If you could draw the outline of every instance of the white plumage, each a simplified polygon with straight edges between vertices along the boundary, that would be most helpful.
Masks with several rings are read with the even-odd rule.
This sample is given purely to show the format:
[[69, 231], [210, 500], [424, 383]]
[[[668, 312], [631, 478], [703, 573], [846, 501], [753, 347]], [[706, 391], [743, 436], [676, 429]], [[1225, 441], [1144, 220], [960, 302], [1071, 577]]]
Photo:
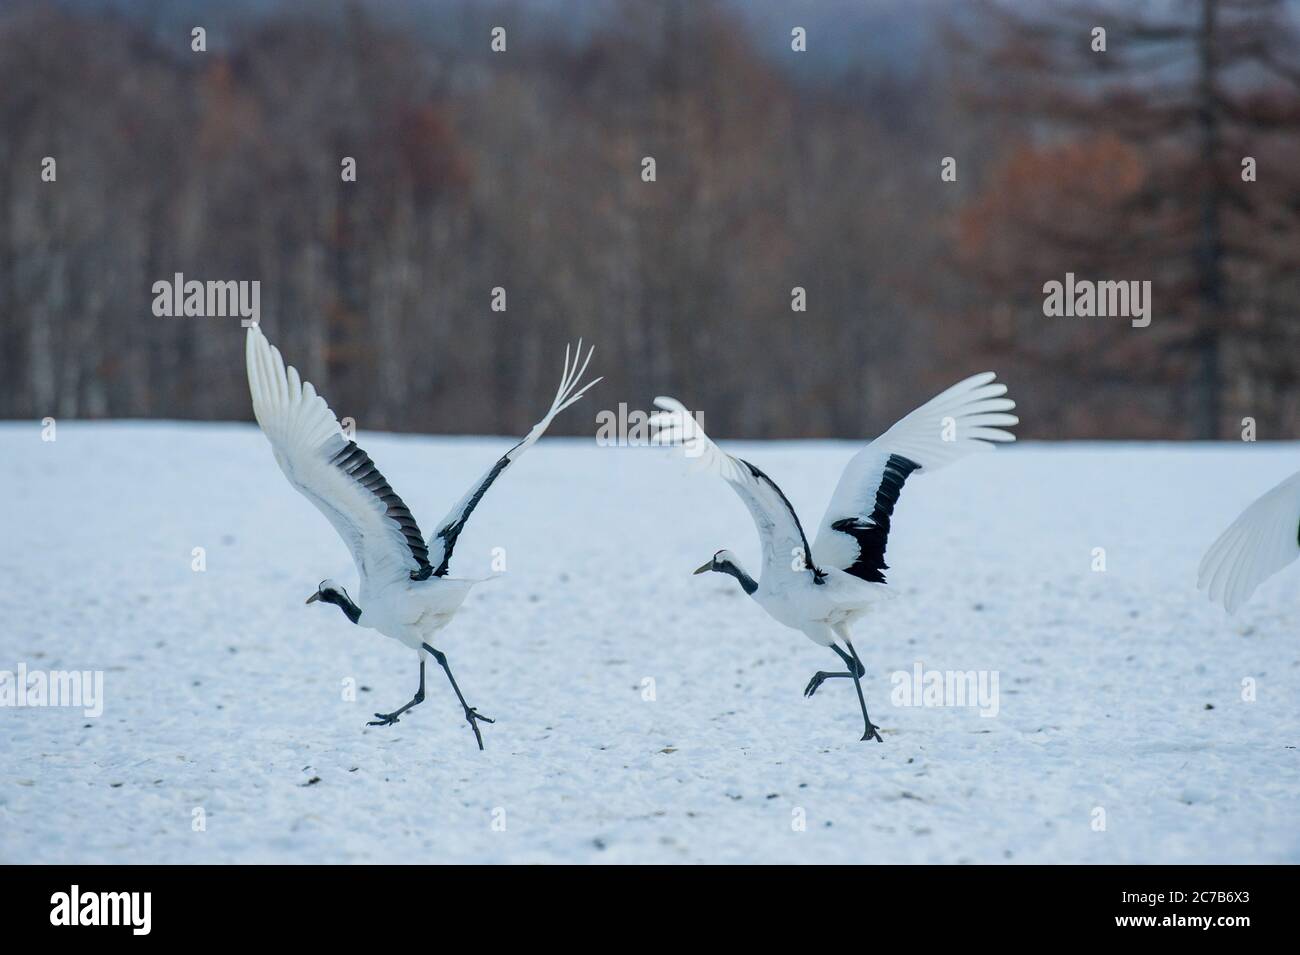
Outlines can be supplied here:
[[[886, 585], [884, 557], [894, 506], [910, 473], [936, 470], [970, 453], [990, 450], [995, 442], [1014, 441], [1014, 435], [1003, 429], [1018, 423], [1004, 385], [994, 382], [994, 373], [983, 373], [963, 380], [907, 415], [850, 460], [835, 490], [811, 548], [797, 514], [777, 485], [753, 464], [725, 453], [712, 442], [682, 403], [664, 396], [654, 401], [661, 410], [650, 418], [655, 444], [679, 446], [698, 468], [722, 476], [744, 502], [758, 529], [762, 550], [761, 577], [755, 582], [728, 550], [717, 551], [712, 560], [697, 570], [730, 574], [776, 621], [805, 633], [812, 640], [835, 651], [850, 669], [844, 672], [818, 672], [804, 691], [810, 697], [827, 677], [853, 677], [867, 727], [862, 739], [881, 739], [868, 717], [859, 681], [863, 669], [851, 642], [850, 627], [878, 601], [890, 595]], [[848, 646], [847, 654], [836, 645], [839, 639]]]
[[813, 545], [814, 560], [836, 568], [856, 556], [853, 552], [854, 539], [848, 534], [834, 530], [831, 523], [849, 516], [871, 513], [890, 457], [896, 454], [919, 464], [923, 473], [931, 473], [971, 453], [992, 451], [995, 443], [1014, 441], [1014, 435], [1002, 428], [1018, 424], [1018, 419], [1009, 413], [1016, 403], [1004, 397], [1007, 387], [994, 381], [995, 373], [985, 372], [965, 379], [906, 415], [851, 459], [837, 484]]
[[444, 668], [482, 749], [482, 738], [475, 720], [490, 721], [465, 704], [443, 654], [430, 645], [433, 635], [448, 624], [477, 580], [446, 577], [457, 538], [475, 507], [498, 476], [542, 436], [555, 416], [581, 398], [599, 379], [580, 385], [592, 352], [583, 361], [580, 341], [572, 361], [566, 348], [564, 374], [549, 411], [521, 441], [508, 451], [451, 509], [426, 542], [412, 514], [362, 448], [345, 436], [337, 419], [323, 398], [288, 365], [255, 324], [247, 330], [246, 359], [251, 397], [257, 421], [270, 442], [276, 460], [289, 482], [324, 514], [346, 544], [357, 568], [360, 582], [358, 603], [333, 581], [323, 580], [307, 603], [319, 600], [339, 606], [352, 622], [376, 630], [417, 651], [420, 664], [420, 688], [412, 701], [391, 714], [378, 714], [373, 726], [396, 723], [400, 714], [423, 700], [426, 651]]
[[1213, 543], [1201, 561], [1198, 572], [1198, 589], [1206, 590], [1211, 600], [1223, 605], [1230, 615], [1248, 600], [1260, 584], [1300, 556], [1300, 472], [1283, 481], [1250, 505]]

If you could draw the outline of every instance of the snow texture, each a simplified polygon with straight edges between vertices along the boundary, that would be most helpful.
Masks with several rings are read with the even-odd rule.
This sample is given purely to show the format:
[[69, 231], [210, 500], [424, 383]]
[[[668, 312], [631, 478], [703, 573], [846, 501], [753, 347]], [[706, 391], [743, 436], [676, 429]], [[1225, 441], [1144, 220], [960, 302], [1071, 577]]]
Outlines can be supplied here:
[[[430, 669], [428, 699], [390, 728], [366, 728], [368, 718], [408, 701], [418, 681], [415, 654], [307, 598], [322, 578], [356, 582], [346, 551], [326, 521], [282, 479], [265, 440], [252, 425], [63, 423], [46, 443], [37, 424], [0, 424], [4, 514], [0, 547], [0, 670], [104, 670], [105, 713], [96, 720], [73, 708], [0, 708], [0, 862], [517, 862], [1165, 863], [1300, 862], [1298, 567], [1272, 578], [1233, 619], [1194, 590], [1201, 553], [1247, 504], [1300, 466], [1296, 445], [1019, 445], [908, 482], [896, 512], [886, 575], [901, 594], [856, 630], [869, 708], [886, 742], [860, 742], [861, 720], [850, 681], [829, 680], [811, 700], [801, 694], [814, 670], [839, 668], [833, 654], [767, 618], [728, 577], [690, 573], [724, 545], [757, 572], [757, 535], [732, 490], [661, 449], [597, 447], [592, 440], [545, 439], [493, 488], [470, 520], [451, 565], [454, 576], [487, 576], [494, 548], [504, 548], [507, 575], [478, 587], [440, 642], [469, 701], [492, 718], [481, 754], [440, 671]], [[425, 438], [358, 434], [425, 531], [512, 440]], [[726, 443], [770, 474], [812, 526], [858, 443]], [[999, 711], [891, 705], [891, 672], [924, 668], [999, 672]], [[206, 572], [191, 570], [193, 547], [206, 548]], [[1094, 548], [1105, 548], [1106, 570], [1094, 571]], [[1243, 700], [1244, 679], [1255, 680], [1256, 700]]]

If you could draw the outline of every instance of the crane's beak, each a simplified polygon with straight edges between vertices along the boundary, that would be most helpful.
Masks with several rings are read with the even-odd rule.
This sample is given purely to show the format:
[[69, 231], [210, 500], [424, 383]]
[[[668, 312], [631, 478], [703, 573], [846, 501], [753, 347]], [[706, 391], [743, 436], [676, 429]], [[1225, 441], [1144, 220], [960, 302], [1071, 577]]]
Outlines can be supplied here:
[[694, 571], [693, 570], [693, 575], [698, 575], [711, 570], [712, 568], [712, 560], [711, 560]]
[[319, 592], [312, 594], [305, 602], [305, 604], [309, 604], [317, 601], [321, 598]]

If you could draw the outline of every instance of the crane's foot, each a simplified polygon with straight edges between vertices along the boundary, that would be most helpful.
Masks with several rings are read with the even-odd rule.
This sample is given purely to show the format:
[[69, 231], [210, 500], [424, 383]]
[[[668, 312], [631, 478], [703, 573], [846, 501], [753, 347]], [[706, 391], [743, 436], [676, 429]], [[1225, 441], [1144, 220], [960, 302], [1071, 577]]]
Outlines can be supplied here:
[[383, 714], [381, 713], [376, 713], [377, 720], [367, 722], [367, 726], [388, 726], [396, 723], [400, 721], [398, 713]]
[[804, 691], [805, 698], [812, 697], [826, 679], [835, 675], [826, 671], [818, 671], [813, 676], [807, 685]]
[[472, 707], [465, 707], [465, 718], [473, 731], [477, 741], [480, 750], [484, 750], [484, 745], [477, 721], [482, 721], [490, 724], [496, 721], [479, 713]]
[[873, 738], [878, 742], [884, 742], [878, 732], [879, 727], [868, 722], [866, 730], [861, 738], [861, 741], [866, 741]]

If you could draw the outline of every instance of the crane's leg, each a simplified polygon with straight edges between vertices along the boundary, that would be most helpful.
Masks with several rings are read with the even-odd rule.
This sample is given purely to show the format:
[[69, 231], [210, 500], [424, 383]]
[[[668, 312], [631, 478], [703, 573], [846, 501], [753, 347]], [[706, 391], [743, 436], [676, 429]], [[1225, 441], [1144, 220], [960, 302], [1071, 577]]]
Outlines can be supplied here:
[[368, 726], [384, 726], [391, 725], [399, 721], [399, 716], [423, 701], [425, 697], [425, 663], [423, 657], [420, 657], [420, 683], [415, 695], [412, 700], [395, 711], [388, 714], [376, 713], [377, 720], [368, 722]]
[[[812, 678], [805, 689], [804, 693], [805, 697], [811, 697], [826, 679], [835, 678], [846, 678], [853, 677], [854, 673], [847, 670], [830, 672], [826, 671], [818, 671]], [[829, 647], [843, 660], [846, 665], [855, 670], [858, 678], [865, 674], [865, 669], [861, 663], [854, 664], [854, 659], [842, 650], [833, 642]]]
[[852, 675], [864, 718], [865, 728], [864, 734], [861, 738], [862, 742], [873, 738], [879, 742], [883, 742], [878, 732], [878, 727], [871, 723], [867, 711], [865, 700], [860, 681], [860, 675], [866, 671], [862, 666], [851, 641], [847, 639], [845, 641], [852, 658]]
[[442, 652], [426, 643], [422, 645], [434, 658], [444, 670], [457, 697], [463, 708], [466, 719], [474, 733], [480, 750], [484, 749], [481, 733], [477, 724], [478, 719], [488, 723], [494, 723], [494, 720], [480, 714], [472, 707], [467, 704], [452, 674], [445, 656]]

